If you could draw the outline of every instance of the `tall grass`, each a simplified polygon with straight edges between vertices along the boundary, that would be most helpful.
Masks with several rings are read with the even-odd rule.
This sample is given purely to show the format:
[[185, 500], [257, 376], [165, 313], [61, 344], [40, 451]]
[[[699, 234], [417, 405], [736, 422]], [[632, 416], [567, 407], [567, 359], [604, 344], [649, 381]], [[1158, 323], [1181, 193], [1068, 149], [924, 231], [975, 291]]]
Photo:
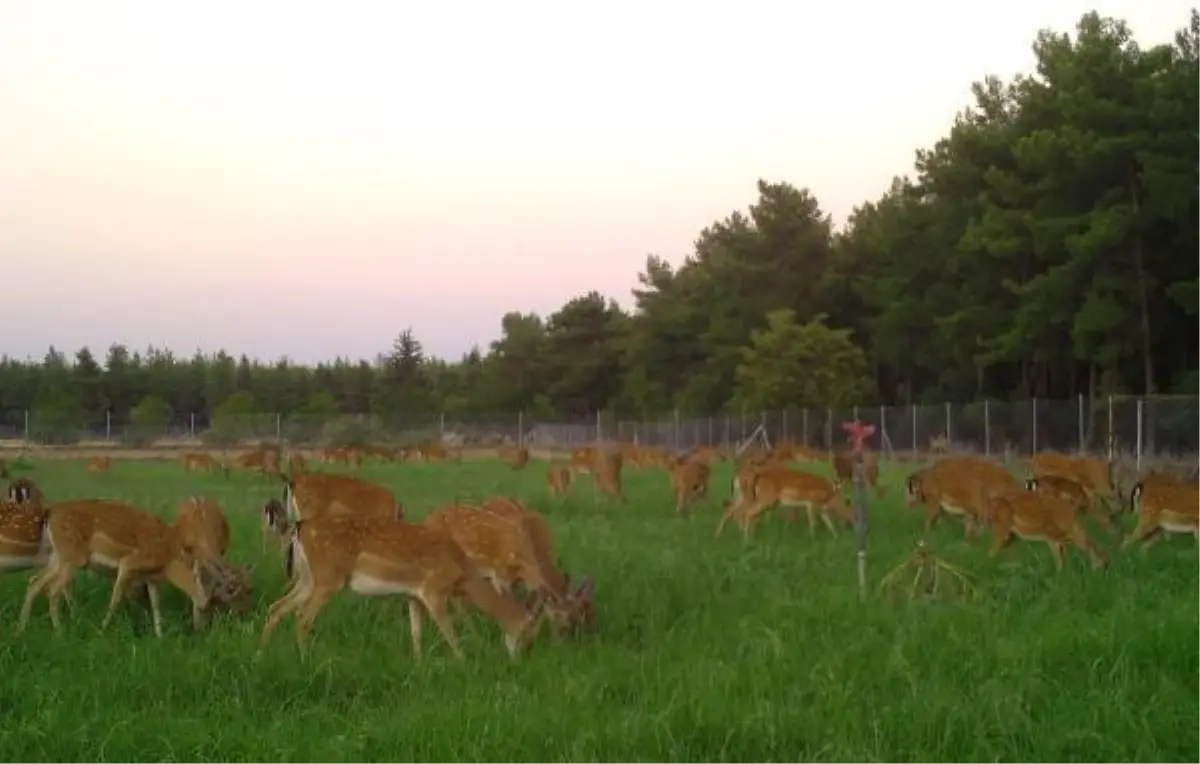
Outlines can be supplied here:
[[[265, 608], [283, 589], [278, 553], [261, 558], [256, 512], [274, 487], [263, 478], [184, 475], [177, 464], [117, 462], [107, 475], [88, 475], [80, 462], [41, 462], [32, 473], [50, 497], [116, 496], [168, 514], [190, 493], [208, 492], [224, 503], [234, 528], [233, 558], [258, 560], [258, 606], [248, 619], [216, 619], [205, 632], [191, 633], [185, 598], [173, 590], [164, 596], [167, 635], [156, 641], [146, 611], [129, 601], [106, 633], [99, 632], [110, 581], [81, 573], [63, 634], [55, 636], [41, 601], [25, 634], [13, 633], [27, 574], [0, 576], [0, 752], [11, 761], [250, 760], [510, 760], [1197, 761], [1198, 752], [1198, 554], [1190, 537], [1158, 544], [1148, 553], [1115, 553], [1111, 569], [1098, 573], [1074, 550], [1059, 576], [1044, 545], [1018, 544], [989, 561], [985, 541], [968, 546], [958, 523], [942, 522], [928, 539], [941, 556], [972, 572], [982, 595], [973, 602], [860, 602], [856, 594], [852, 533], [834, 538], [767, 518], [749, 547], [735, 530], [714, 541], [718, 499], [727, 493], [728, 471], [713, 479], [713, 496], [689, 520], [676, 519], [662, 473], [629, 473], [629, 505], [595, 504], [589, 484], [577, 485], [564, 505], [545, 498], [540, 464], [517, 474], [498, 464], [364, 466], [364, 476], [392, 485], [414, 518], [447, 501], [509, 492], [548, 512], [568, 571], [596, 577], [599, 632], [575, 644], [540, 643], [518, 664], [508, 662], [497, 627], [477, 617], [460, 624], [467, 660], [455, 662], [435, 631], [428, 634], [424, 662], [413, 662], [405, 607], [399, 599], [366, 600], [344, 592], [317, 618], [309, 659], [301, 663], [289, 620], [263, 655], [255, 656]], [[897, 475], [889, 475], [890, 497], [872, 506], [871, 575], [875, 582], [908, 554], [921, 531], [921, 518], [904, 508]]]

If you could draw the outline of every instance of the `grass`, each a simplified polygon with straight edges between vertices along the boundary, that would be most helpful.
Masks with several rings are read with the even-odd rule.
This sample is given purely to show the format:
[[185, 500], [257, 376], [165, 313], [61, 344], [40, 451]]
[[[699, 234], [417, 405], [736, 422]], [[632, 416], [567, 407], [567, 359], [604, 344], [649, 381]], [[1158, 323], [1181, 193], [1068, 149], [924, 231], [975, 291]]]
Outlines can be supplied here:
[[[259, 559], [258, 604], [251, 618], [216, 620], [205, 632], [191, 633], [186, 600], [172, 589], [163, 597], [167, 635], [156, 641], [146, 611], [128, 602], [107, 632], [98, 632], [110, 582], [91, 573], [79, 576], [63, 635], [54, 635], [41, 600], [24, 635], [13, 632], [27, 573], [0, 576], [0, 750], [9, 761], [211, 761], [510, 760], [1197, 761], [1198, 752], [1198, 554], [1191, 538], [1162, 541], [1147, 554], [1114, 552], [1112, 568], [1097, 574], [1074, 549], [1057, 577], [1046, 546], [1017, 543], [995, 560], [986, 559], [986, 542], [965, 544], [960, 524], [943, 521], [928, 538], [938, 555], [971, 572], [980, 596], [972, 601], [859, 602], [856, 591], [852, 533], [814, 538], [769, 516], [748, 548], [735, 527], [714, 541], [718, 502], [727, 494], [728, 470], [718, 472], [710, 499], [688, 521], [675, 519], [663, 473], [628, 473], [628, 506], [595, 505], [586, 482], [562, 506], [545, 498], [539, 463], [517, 474], [498, 464], [365, 466], [363, 476], [391, 485], [414, 517], [454, 499], [509, 493], [548, 513], [569, 572], [596, 576], [599, 632], [577, 644], [538, 643], [520, 664], [508, 663], [497, 627], [475, 617], [460, 626], [467, 659], [459, 664], [430, 629], [423, 664], [414, 663], [403, 602], [342, 594], [319, 616], [308, 662], [300, 662], [290, 620], [260, 658], [255, 653], [266, 605], [281, 593], [284, 576], [277, 556], [261, 558], [256, 512], [274, 487], [263, 478], [188, 476], [172, 462], [116, 462], [108, 475], [88, 475], [82, 462], [42, 461], [31, 472], [50, 498], [116, 496], [168, 514], [190, 493], [207, 492], [222, 501], [234, 527], [234, 559]], [[871, 575], [873, 585], [911, 553], [923, 521], [903, 506], [899, 474], [891, 474], [889, 498], [872, 504]], [[1094, 533], [1111, 552], [1115, 541]]]

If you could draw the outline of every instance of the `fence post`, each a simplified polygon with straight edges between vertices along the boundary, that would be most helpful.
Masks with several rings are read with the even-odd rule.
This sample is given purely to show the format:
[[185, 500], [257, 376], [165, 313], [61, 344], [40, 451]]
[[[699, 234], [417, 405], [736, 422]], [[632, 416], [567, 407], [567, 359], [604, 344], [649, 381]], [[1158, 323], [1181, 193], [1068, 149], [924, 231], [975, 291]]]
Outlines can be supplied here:
[[832, 450], [833, 446], [833, 437], [832, 408], [827, 406], [826, 427], [826, 448]]
[[282, 413], [276, 413], [275, 417], [275, 421], [276, 439], [277, 443], [282, 443]]
[[189, 418], [189, 438], [194, 440], [195, 436], [195, 413], [190, 411]]
[[673, 411], [673, 424], [672, 449], [676, 451], [680, 449], [680, 413], [677, 407]]
[[24, 440], [29, 443], [30, 440], [30, 412], [27, 407], [24, 411]]
[[439, 440], [443, 439], [445, 434], [445, 415], [443, 410], [440, 414], [439, 423]]
[[1140, 476], [1142, 466], [1142, 453], [1144, 432], [1143, 415], [1143, 398], [1138, 398], [1136, 405], [1136, 413], [1137, 417], [1136, 428], [1136, 468]]
[[858, 406], [856, 405], [852, 407], [852, 421], [858, 421], [859, 417], [859, 413]]
[[1037, 400], [1035, 396], [1031, 401], [1032, 405], [1032, 433], [1031, 454], [1036, 454], [1038, 451], [1038, 428], [1037, 405]]
[[524, 441], [523, 410], [519, 410], [518, 415], [518, 436], [517, 443], [518, 447], [524, 447]]
[[945, 435], [948, 445], [953, 442], [951, 402], [947, 401], [944, 403], [945, 409]]
[[708, 428], [707, 445], [710, 447], [714, 447], [714, 430], [713, 417], [710, 415], [708, 418]]
[[985, 451], [985, 457], [990, 457], [990, 411], [989, 400], [985, 398], [984, 403], [984, 417]]
[[886, 406], [881, 404], [879, 408], [880, 420], [881, 444], [881, 452], [886, 453], [892, 450], [890, 439], [887, 434], [886, 415]]
[[915, 457], [918, 452], [918, 437], [917, 428], [918, 424], [917, 407], [915, 403], [911, 404], [912, 435], [911, 439], [912, 451], [912, 455]]
[[1085, 452], [1085, 420], [1084, 399], [1082, 394], [1078, 394], [1077, 398], [1078, 404], [1078, 429], [1079, 451], [1082, 456]]
[[809, 427], [808, 422], [808, 408], [806, 407], [802, 409], [802, 444], [806, 449], [808, 446], [807, 435]]
[[602, 410], [597, 409], [595, 417], [595, 438], [598, 445], [602, 440]]
[[782, 410], [781, 421], [781, 438], [786, 440], [788, 437], [788, 425], [787, 406]]
[[1107, 401], [1107, 442], [1108, 460], [1110, 463], [1114, 460], [1115, 452], [1114, 412], [1113, 405], [1113, 396], [1109, 395]]
[[111, 441], [111, 409], [106, 409], [106, 426], [105, 441]]

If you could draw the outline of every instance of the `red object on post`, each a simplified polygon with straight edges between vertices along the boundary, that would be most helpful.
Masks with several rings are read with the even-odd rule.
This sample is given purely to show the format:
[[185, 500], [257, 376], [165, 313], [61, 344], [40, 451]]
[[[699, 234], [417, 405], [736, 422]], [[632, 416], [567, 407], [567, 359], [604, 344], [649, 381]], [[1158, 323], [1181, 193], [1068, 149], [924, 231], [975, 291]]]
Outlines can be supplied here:
[[861, 453], [864, 441], [875, 433], [876, 427], [870, 424], [864, 424], [857, 420], [842, 423], [842, 428], [847, 434], [853, 445], [853, 449], [855, 453]]

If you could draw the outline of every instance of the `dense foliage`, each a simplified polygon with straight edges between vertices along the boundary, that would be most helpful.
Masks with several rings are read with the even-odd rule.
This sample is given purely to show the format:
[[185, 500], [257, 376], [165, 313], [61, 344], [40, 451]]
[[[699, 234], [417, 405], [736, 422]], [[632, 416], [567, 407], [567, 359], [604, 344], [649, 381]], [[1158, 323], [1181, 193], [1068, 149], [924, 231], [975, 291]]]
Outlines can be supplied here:
[[573, 298], [549, 317], [512, 311], [501, 318], [501, 339], [452, 363], [427, 358], [410, 330], [374, 362], [338, 360], [309, 369], [282, 361], [267, 365], [221, 353], [179, 360], [166, 351], [111, 347], [102, 364], [85, 348], [70, 361], [52, 348], [40, 365], [5, 359], [0, 365], [0, 411], [38, 410], [41, 422], [102, 418], [107, 410], [118, 423], [151, 431], [174, 412], [195, 412], [205, 419], [247, 411], [320, 414], [370, 412], [385, 415], [441, 410], [461, 418], [518, 411], [573, 419], [603, 409], [630, 416], [795, 405], [1052, 397], [1197, 391], [1198, 119], [1200, 24], [1195, 10], [1172, 42], [1142, 50], [1123, 21], [1087, 14], [1072, 35], [1044, 32], [1036, 40], [1037, 71], [1008, 82], [992, 77], [973, 86], [974, 103], [959, 114], [949, 135], [917, 154], [913, 175], [896, 179], [882, 197], [859, 206], [839, 231], [809, 189], [759, 180], [757, 201], [700, 231], [692, 253], [678, 266], [650, 254], [629, 312], [596, 292]]

